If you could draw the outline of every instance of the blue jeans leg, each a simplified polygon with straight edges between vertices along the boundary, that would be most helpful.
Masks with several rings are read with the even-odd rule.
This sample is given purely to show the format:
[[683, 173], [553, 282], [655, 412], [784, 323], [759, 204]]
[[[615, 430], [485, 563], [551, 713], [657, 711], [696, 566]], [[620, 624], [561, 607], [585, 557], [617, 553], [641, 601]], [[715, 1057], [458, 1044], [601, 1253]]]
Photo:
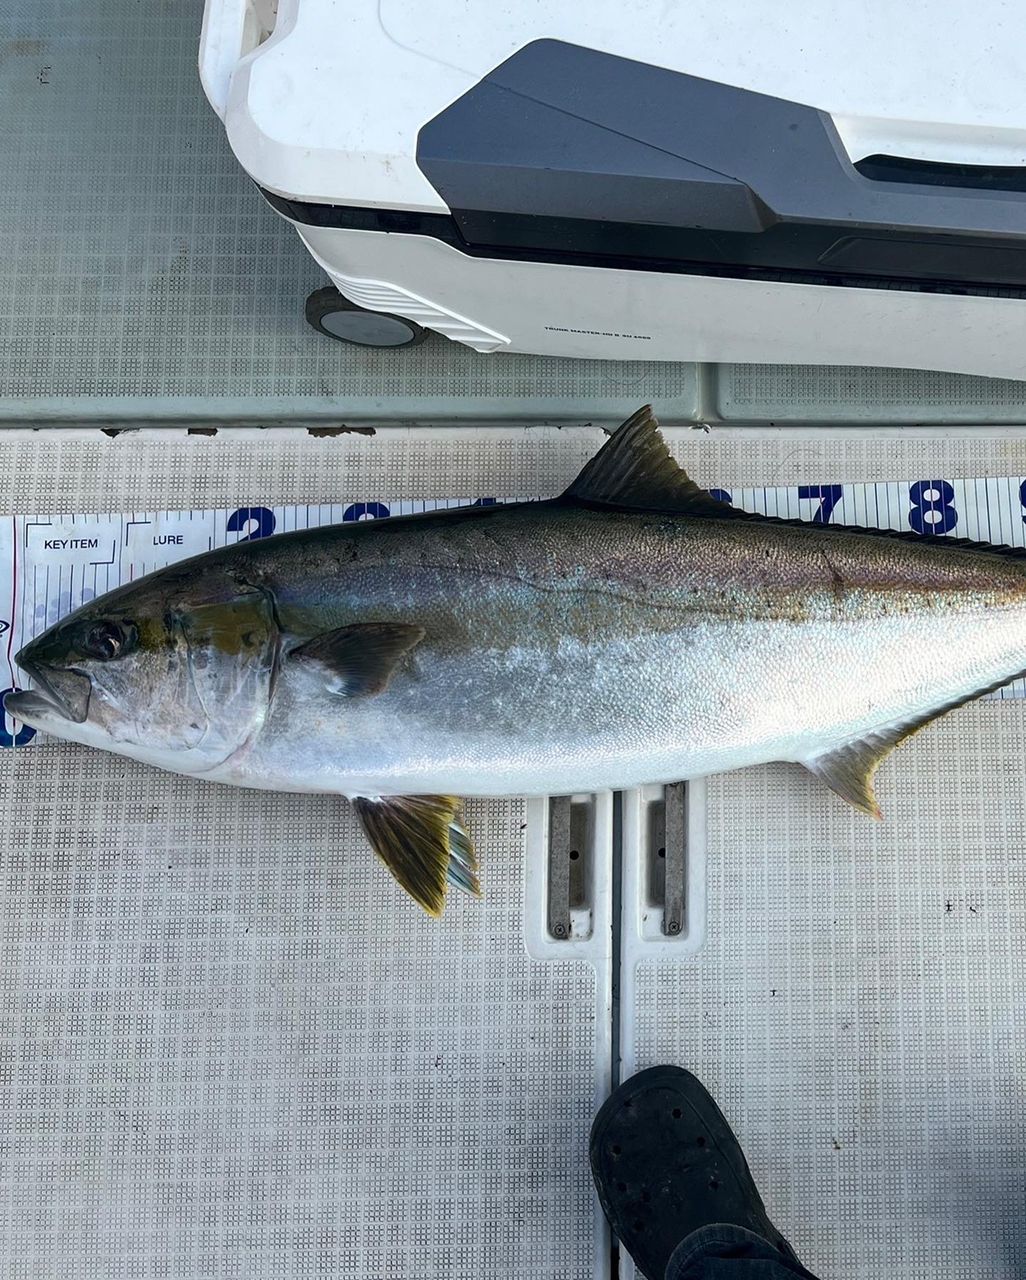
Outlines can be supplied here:
[[728, 1224], [710, 1224], [689, 1235], [677, 1246], [667, 1266], [664, 1280], [792, 1280], [795, 1276], [805, 1280], [817, 1280], [798, 1261], [762, 1237], [742, 1227]]

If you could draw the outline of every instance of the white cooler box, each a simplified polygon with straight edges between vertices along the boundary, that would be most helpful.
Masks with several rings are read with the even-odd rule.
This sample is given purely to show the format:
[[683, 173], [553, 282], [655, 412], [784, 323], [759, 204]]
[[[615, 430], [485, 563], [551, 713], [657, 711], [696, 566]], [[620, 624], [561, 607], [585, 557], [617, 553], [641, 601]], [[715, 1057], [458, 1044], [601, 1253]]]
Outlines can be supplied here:
[[692, 3], [544, 0], [497, 6], [490, 0], [352, 0], [207, 0], [200, 59], [203, 82], [239, 160], [274, 208], [290, 221], [337, 288], [311, 295], [307, 317], [327, 334], [373, 345], [404, 345], [432, 329], [482, 352], [517, 351], [576, 357], [901, 366], [1013, 377], [1026, 375], [1026, 54], [1021, 15], [1000, 0], [843, 3], [839, 0], [696, 0]]

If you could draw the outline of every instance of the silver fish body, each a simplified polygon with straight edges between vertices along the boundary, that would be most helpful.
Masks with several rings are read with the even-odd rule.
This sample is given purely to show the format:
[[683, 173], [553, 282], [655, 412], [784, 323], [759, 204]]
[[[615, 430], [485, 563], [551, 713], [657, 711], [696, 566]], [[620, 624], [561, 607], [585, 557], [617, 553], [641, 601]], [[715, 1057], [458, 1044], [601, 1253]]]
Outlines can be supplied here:
[[340, 699], [316, 672], [283, 665], [261, 731], [211, 776], [242, 785], [368, 795], [450, 792], [467, 795], [568, 793], [687, 778], [768, 761], [807, 761], [870, 733], [891, 730], [1011, 678], [1026, 669], [1026, 570], [1021, 562], [988, 552], [827, 529], [599, 509], [557, 502], [396, 521], [248, 546], [235, 554], [233, 571], [274, 594], [286, 646], [309, 633], [368, 620], [416, 624], [425, 634], [376, 698]]
[[884, 753], [932, 717], [1026, 672], [1026, 559], [1008, 548], [749, 517], [712, 500], [673, 462], [647, 408], [623, 425], [561, 499], [303, 531], [226, 548], [164, 570], [95, 600], [29, 644], [19, 657], [38, 689], [6, 697], [8, 712], [51, 732], [178, 771], [243, 786], [352, 797], [372, 843], [401, 883], [431, 912], [440, 912], [447, 882], [474, 889], [475, 863], [454, 796], [570, 793], [678, 780], [770, 761], [801, 762], [858, 809], [877, 814], [871, 775]]

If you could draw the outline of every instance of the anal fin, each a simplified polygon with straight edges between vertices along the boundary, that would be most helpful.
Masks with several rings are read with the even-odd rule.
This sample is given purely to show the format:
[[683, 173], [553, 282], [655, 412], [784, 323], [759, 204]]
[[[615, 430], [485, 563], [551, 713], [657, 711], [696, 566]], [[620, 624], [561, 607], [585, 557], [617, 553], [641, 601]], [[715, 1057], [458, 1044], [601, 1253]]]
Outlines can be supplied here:
[[873, 776], [880, 761], [897, 743], [887, 740], [881, 742], [872, 739], [851, 743], [805, 762], [805, 767], [822, 781], [840, 797], [867, 815], [879, 819], [882, 815], [874, 793]]
[[416, 796], [354, 797], [352, 803], [371, 845], [401, 886], [431, 916], [440, 917], [443, 911], [448, 884], [473, 895], [480, 895], [477, 860], [471, 841], [461, 823], [461, 803], [455, 796]]
[[1013, 680], [1026, 676], [1026, 672], [1014, 672], [989, 685], [901, 722], [880, 728], [862, 738], [802, 762], [805, 768], [819, 778], [839, 796], [859, 810], [877, 819], [883, 817], [874, 793], [873, 778], [877, 767], [887, 754], [923, 727], [947, 713], [1002, 688]]

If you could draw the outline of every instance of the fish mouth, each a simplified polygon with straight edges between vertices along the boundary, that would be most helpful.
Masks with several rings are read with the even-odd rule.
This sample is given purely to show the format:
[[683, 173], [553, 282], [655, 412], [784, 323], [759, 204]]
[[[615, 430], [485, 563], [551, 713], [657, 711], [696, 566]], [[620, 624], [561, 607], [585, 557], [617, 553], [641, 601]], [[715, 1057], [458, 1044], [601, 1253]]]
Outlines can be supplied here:
[[37, 718], [55, 714], [66, 720], [81, 725], [87, 718], [93, 683], [87, 675], [72, 668], [53, 667], [43, 663], [21, 660], [18, 665], [30, 676], [36, 687], [31, 690], [8, 693], [3, 700], [4, 710], [14, 718], [31, 724]]

